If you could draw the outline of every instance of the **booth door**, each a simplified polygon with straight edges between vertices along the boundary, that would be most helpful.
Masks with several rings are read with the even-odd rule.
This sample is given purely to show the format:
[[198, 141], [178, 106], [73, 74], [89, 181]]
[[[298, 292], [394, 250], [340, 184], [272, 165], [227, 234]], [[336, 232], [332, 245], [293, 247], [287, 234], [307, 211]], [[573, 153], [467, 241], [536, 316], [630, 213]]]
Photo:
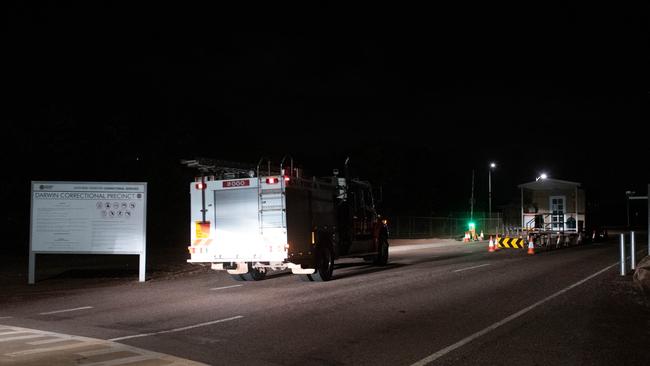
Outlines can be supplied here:
[[550, 199], [551, 223], [551, 229], [555, 231], [564, 231], [565, 211], [565, 196], [551, 196]]

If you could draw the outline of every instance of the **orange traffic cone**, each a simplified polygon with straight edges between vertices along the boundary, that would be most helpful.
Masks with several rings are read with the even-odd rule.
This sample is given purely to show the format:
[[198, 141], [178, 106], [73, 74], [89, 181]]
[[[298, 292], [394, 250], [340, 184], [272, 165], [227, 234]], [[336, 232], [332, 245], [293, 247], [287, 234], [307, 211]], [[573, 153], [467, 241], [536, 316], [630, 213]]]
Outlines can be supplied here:
[[534, 249], [534, 243], [532, 238], [530, 237], [529, 236], [528, 250], [527, 254], [529, 255], [533, 255], [535, 254]]
[[469, 242], [470, 240], [470, 236], [468, 232], [466, 232], [463, 240], [465, 242]]
[[484, 234], [482, 230], [481, 231], [479, 236], [479, 240], [484, 240]]
[[487, 251], [492, 252], [496, 251], [495, 250], [494, 247], [494, 243], [492, 237], [493, 236], [490, 236], [489, 243], [489, 250]]

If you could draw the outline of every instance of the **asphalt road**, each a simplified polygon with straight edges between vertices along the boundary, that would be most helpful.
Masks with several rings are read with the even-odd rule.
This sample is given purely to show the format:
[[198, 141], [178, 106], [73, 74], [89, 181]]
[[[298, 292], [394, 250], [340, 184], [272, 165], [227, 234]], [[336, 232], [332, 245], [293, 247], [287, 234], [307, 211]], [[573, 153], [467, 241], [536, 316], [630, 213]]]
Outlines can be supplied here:
[[[630, 276], [619, 277], [616, 241], [526, 255], [526, 250], [505, 250], [490, 254], [485, 243], [442, 245], [396, 246], [391, 248], [390, 265], [374, 268], [354, 259], [337, 263], [334, 280], [326, 283], [308, 283], [286, 273], [278, 273], [261, 282], [234, 282], [227, 274], [206, 269], [139, 283], [122, 279], [98, 286], [62, 289], [32, 288], [23, 292], [17, 290], [0, 300], [0, 324], [98, 339], [213, 365], [422, 365], [427, 363], [445, 365], [631, 365], [650, 364], [647, 347], [650, 336], [650, 314], [647, 300], [632, 291]], [[0, 355], [5, 344], [0, 328]]]

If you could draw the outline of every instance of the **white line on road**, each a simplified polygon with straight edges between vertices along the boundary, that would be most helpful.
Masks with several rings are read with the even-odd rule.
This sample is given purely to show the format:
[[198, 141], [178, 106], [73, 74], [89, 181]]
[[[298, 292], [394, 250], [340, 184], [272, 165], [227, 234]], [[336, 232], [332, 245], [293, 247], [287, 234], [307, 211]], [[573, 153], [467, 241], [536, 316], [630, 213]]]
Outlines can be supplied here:
[[454, 244], [432, 243], [428, 244], [415, 244], [411, 245], [389, 246], [389, 253], [397, 252], [417, 250], [433, 248], [440, 248], [454, 246], [459, 246]]
[[29, 334], [27, 335], [19, 336], [3, 338], [0, 338], [0, 342], [7, 342], [17, 340], [27, 339], [38, 338], [47, 337], [47, 335], [39, 334]]
[[523, 309], [465, 338], [432, 354], [421, 360], [411, 365], [412, 366], [423, 366], [430, 363], [452, 351], [463, 346], [472, 341], [509, 322], [521, 316], [548, 301], [576, 287], [601, 274], [619, 264], [619, 261], [559, 291]]
[[143, 337], [161, 334], [176, 332], [195, 328], [219, 323], [239, 319], [244, 317], [239, 315], [233, 317], [212, 321], [198, 324], [184, 327], [167, 330], [157, 332], [147, 333], [108, 339], [108, 341], [116, 341], [134, 338]]
[[0, 320], [5, 319], [10, 319], [14, 317], [10, 316], [2, 316], [1, 318], [0, 316]]
[[64, 342], [74, 340], [70, 337], [69, 336], [65, 337], [59, 338], [30, 342], [27, 342], [28, 345], [40, 345], [56, 343]]
[[[41, 348], [37, 348], [20, 351], [5, 354], [5, 356], [13, 357], [29, 355], [43, 353], [68, 350], [81, 347], [85, 347], [94, 345], [101, 344], [102, 340], [92, 340], [90, 341], [82, 341], [74, 344], [70, 344], [61, 346]], [[81, 339], [81, 337], [77, 337], [77, 338]]]
[[455, 270], [452, 272], [459, 272], [467, 270], [469, 270], [482, 267], [492, 265], [489, 263], [485, 263], [480, 265], [469, 267], [464, 268]]
[[20, 333], [29, 333], [29, 331], [17, 331], [10, 328], [6, 328], [8, 329], [4, 329], [2, 330], [4, 331], [0, 332], [0, 336], [6, 335], [10, 335]]
[[102, 361], [90, 363], [84, 363], [83, 366], [112, 366], [137, 363], [144, 361], [153, 360], [157, 358], [155, 355], [136, 355], [138, 356], [133, 356], [107, 361]]
[[111, 347], [107, 348], [95, 349], [87, 351], [75, 352], [75, 353], [84, 357], [91, 357], [101, 355], [105, 355], [118, 352], [122, 352], [125, 350], [115, 347]]
[[60, 313], [76, 311], [81, 310], [90, 309], [94, 308], [91, 306], [84, 306], [86, 307], [81, 307], [77, 308], [60, 310], [48, 312], [39, 313], [39, 315], [47, 315]]
[[244, 285], [239, 284], [239, 285], [224, 286], [224, 287], [212, 288], [209, 290], [219, 290], [233, 288], [242, 286]]

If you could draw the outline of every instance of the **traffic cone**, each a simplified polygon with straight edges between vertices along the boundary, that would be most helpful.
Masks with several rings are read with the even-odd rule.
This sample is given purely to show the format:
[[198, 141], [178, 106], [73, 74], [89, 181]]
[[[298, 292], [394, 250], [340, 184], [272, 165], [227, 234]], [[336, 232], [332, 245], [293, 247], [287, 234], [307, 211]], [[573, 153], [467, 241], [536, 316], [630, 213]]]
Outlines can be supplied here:
[[464, 242], [468, 242], [470, 241], [470, 237], [468, 232], [466, 232], [464, 238], [463, 242], [464, 240]]
[[494, 247], [494, 243], [492, 237], [493, 236], [490, 236], [489, 243], [489, 250], [487, 251], [492, 252], [496, 251], [495, 250]]
[[533, 255], [535, 254], [534, 249], [534, 243], [532, 237], [529, 237], [528, 250], [527, 254], [529, 255]]
[[482, 230], [481, 230], [479, 238], [479, 240], [484, 240], [484, 234]]

